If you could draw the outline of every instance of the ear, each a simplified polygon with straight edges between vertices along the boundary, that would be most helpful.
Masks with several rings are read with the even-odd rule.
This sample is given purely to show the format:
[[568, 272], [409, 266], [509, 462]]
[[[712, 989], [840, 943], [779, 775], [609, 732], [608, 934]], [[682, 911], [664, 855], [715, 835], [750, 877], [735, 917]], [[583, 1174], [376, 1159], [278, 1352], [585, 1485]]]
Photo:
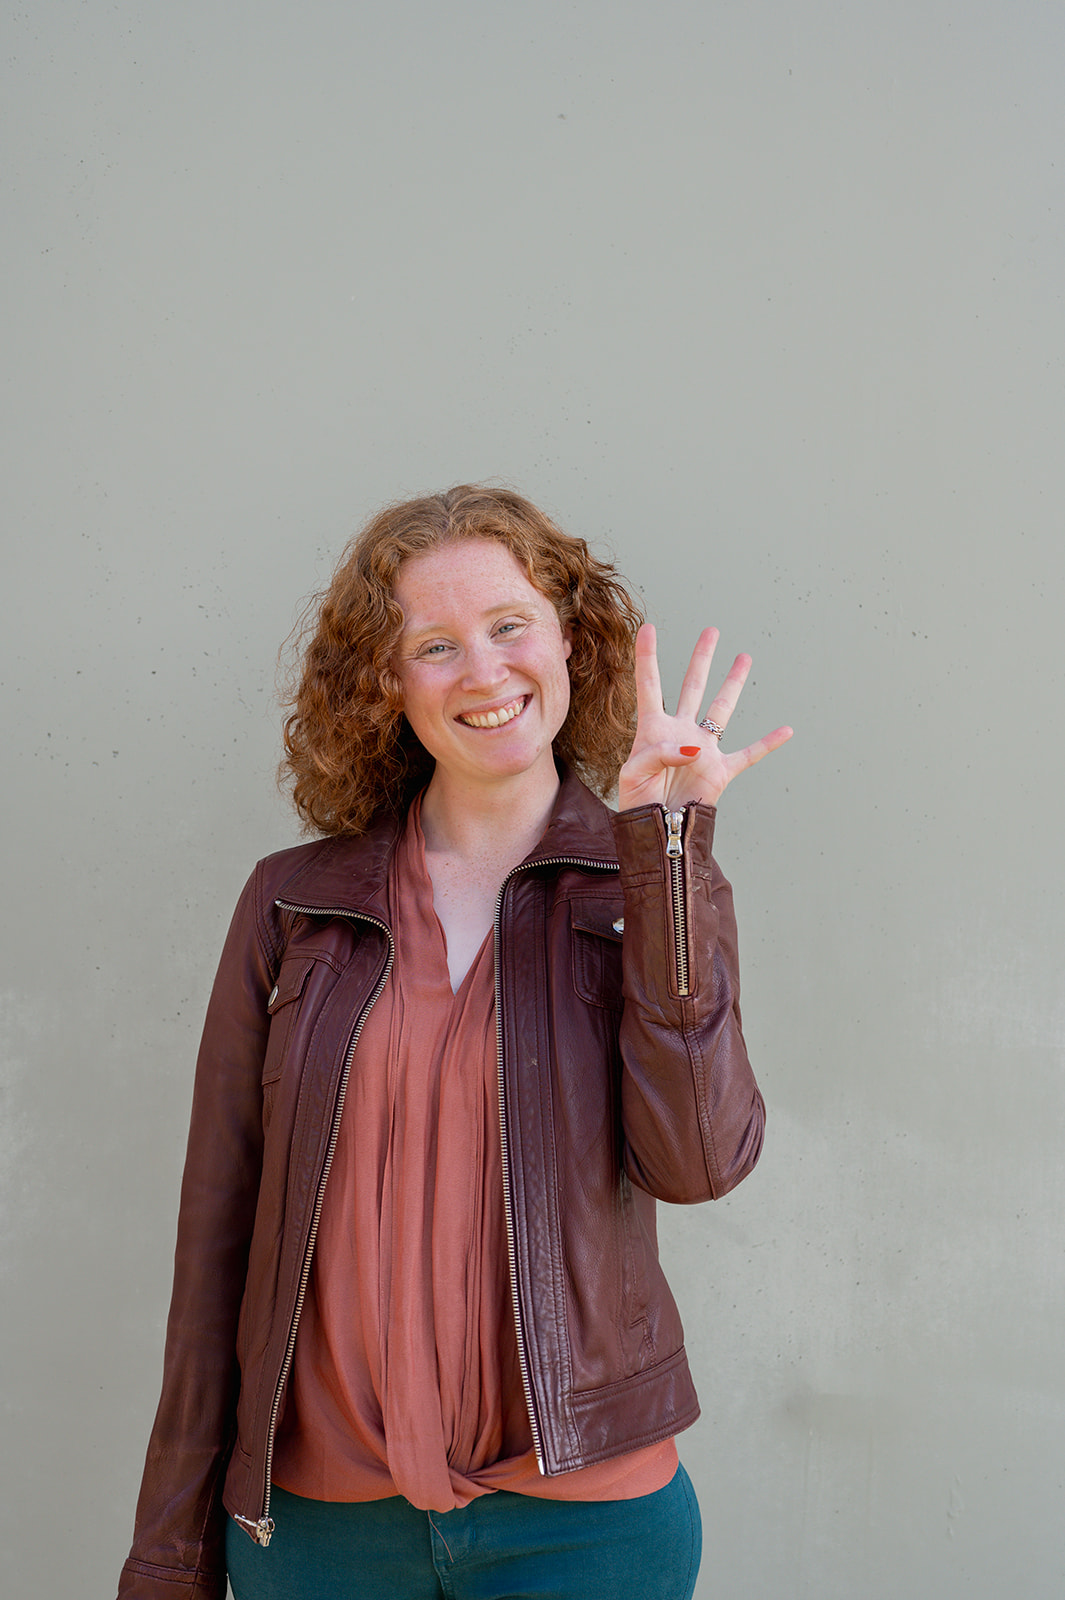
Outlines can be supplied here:
[[573, 633], [571, 625], [567, 625], [562, 631], [564, 659], [568, 659], [572, 653], [573, 643]]

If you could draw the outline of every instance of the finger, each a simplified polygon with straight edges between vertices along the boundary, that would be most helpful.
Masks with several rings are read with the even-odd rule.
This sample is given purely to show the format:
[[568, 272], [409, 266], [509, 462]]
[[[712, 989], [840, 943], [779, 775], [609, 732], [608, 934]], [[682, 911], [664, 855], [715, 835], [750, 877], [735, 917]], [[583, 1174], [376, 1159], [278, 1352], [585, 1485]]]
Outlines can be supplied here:
[[729, 770], [730, 779], [749, 768], [780, 747], [793, 736], [793, 729], [789, 726], [782, 726], [742, 750], [730, 754], [726, 759]]
[[[753, 663], [749, 655], [741, 653], [736, 658], [718, 694], [712, 702], [706, 714], [709, 719], [723, 728], [727, 726], [729, 720], [735, 709]], [[697, 707], [694, 715], [698, 717]]]
[[664, 769], [694, 766], [707, 754], [705, 747], [670, 741], [660, 741], [635, 751], [626, 763], [623, 770], [630, 783], [642, 783], [662, 777]]
[[713, 627], [707, 627], [700, 633], [682, 684], [677, 706], [677, 716], [697, 720], [720, 631]]
[[637, 721], [661, 713], [663, 706], [660, 677], [657, 659], [656, 632], [653, 624], [645, 623], [638, 630], [635, 642], [635, 678], [637, 701]]

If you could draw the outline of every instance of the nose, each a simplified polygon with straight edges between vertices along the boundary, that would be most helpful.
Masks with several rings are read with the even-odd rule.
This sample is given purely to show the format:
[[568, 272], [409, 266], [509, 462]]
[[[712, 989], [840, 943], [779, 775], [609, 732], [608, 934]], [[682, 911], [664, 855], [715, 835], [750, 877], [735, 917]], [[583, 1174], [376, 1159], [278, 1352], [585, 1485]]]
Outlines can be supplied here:
[[465, 654], [463, 677], [463, 688], [477, 692], [492, 691], [499, 688], [506, 680], [508, 671], [499, 651], [490, 640], [479, 640], [470, 645]]

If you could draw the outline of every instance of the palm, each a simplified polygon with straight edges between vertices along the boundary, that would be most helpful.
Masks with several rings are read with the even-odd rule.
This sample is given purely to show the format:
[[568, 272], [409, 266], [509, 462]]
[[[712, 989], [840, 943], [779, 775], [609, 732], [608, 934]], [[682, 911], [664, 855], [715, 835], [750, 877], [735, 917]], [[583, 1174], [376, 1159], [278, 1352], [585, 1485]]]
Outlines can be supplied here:
[[[700, 711], [719, 632], [709, 627], [700, 634], [683, 681], [675, 715], [664, 710], [653, 625], [645, 624], [636, 636], [635, 671], [637, 698], [637, 726], [633, 746], [619, 777], [619, 804], [622, 810], [646, 804], [661, 804], [673, 810], [698, 801], [715, 805], [732, 779], [792, 737], [791, 727], [783, 727], [739, 751], [726, 754], [713, 734], [699, 726]], [[720, 727], [726, 728], [752, 665], [750, 656], [737, 656], [718, 694], [705, 715]]]

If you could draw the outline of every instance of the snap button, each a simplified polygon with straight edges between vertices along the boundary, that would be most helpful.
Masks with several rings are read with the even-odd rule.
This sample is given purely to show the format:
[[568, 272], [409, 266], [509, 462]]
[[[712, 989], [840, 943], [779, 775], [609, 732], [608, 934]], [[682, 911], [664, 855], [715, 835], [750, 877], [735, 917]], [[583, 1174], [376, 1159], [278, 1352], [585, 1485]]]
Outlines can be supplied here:
[[615, 920], [612, 925], [614, 931], [619, 934], [623, 933], [624, 929], [624, 917], [622, 916]]
[[269, 996], [267, 1004], [268, 1011], [273, 1005], [277, 998], [279, 990], [277, 984], [275, 984]]

